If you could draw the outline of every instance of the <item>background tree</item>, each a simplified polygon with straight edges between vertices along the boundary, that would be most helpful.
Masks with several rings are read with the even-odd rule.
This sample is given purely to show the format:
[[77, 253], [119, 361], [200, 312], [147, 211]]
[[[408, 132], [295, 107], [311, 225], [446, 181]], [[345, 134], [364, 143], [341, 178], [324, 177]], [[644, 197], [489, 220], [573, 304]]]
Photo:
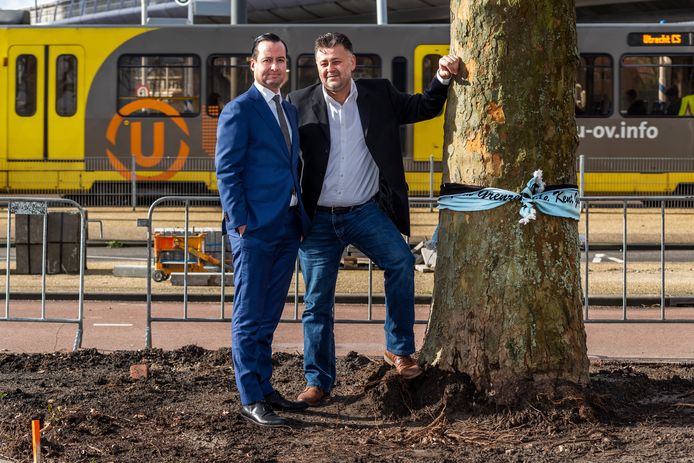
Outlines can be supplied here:
[[[552, 394], [567, 383], [582, 385], [588, 382], [588, 363], [581, 309], [580, 259], [577, 222], [538, 213], [537, 220], [527, 225], [519, 225], [519, 203], [511, 203], [486, 212], [440, 212], [440, 231], [433, 306], [421, 358], [441, 369], [468, 373], [478, 389], [505, 403], [545, 393]], [[455, 82], [450, 91], [445, 121], [444, 181], [494, 187], [520, 192], [536, 169], [543, 169], [546, 184], [576, 183], [575, 151], [578, 141], [575, 122], [573, 93], [577, 61], [574, 0], [451, 0], [451, 48], [466, 64], [467, 75]]]

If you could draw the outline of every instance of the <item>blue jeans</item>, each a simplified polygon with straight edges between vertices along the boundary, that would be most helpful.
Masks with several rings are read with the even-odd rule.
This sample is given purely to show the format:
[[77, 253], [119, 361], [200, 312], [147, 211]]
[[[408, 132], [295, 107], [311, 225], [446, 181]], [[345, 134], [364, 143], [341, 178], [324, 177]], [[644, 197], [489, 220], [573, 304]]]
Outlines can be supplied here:
[[320, 211], [316, 212], [311, 230], [299, 248], [299, 257], [306, 288], [304, 299], [305, 306], [302, 318], [304, 333], [304, 371], [308, 386], [316, 386], [328, 392], [332, 389], [336, 378], [334, 330], [334, 300], [337, 275], [342, 253], [348, 244], [356, 246], [377, 265], [384, 270], [386, 302], [386, 313], [384, 329], [387, 350], [398, 355], [409, 355], [415, 351], [414, 333], [414, 258], [409, 247], [393, 223], [373, 200], [347, 213], [339, 214]]

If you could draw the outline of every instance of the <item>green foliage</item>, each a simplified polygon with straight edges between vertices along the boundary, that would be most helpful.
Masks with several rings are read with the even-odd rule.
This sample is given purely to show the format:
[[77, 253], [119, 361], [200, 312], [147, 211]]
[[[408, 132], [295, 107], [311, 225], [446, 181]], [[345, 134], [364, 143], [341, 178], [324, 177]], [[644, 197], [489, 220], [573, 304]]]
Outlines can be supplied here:
[[7, 392], [1, 391], [0, 392], [0, 400], [5, 398], [8, 394]]
[[110, 248], [121, 248], [123, 247], [123, 243], [117, 240], [109, 240], [107, 243], [107, 247]]
[[47, 405], [47, 410], [48, 414], [47, 421], [50, 423], [59, 423], [64, 416], [64, 411], [62, 406], [58, 406], [54, 405], [54, 401], [50, 400]]

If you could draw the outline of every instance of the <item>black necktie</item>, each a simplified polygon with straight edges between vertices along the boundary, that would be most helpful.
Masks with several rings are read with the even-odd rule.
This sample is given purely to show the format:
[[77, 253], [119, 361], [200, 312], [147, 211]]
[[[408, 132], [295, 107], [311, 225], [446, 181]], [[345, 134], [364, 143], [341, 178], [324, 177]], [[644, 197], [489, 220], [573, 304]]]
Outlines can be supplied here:
[[280, 103], [280, 95], [275, 95], [272, 99], [275, 104], [280, 127], [287, 146], [288, 151], [291, 155], [291, 141], [287, 124], [282, 107]]

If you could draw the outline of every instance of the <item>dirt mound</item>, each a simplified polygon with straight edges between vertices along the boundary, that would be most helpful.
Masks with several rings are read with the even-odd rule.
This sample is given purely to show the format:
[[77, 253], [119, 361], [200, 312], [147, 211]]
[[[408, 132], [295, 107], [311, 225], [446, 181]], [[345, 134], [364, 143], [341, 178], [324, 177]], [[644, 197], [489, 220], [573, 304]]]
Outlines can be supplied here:
[[[158, 350], [104, 354], [89, 349], [70, 354], [0, 354], [0, 459], [22, 462], [31, 461], [30, 420], [37, 417], [43, 421], [43, 452], [48, 462], [286, 462], [312, 462], [603, 461], [694, 461], [694, 365], [601, 363], [593, 365], [587, 397], [590, 413], [548, 397], [516, 409], [500, 408], [476, 395], [468, 377], [432, 370], [410, 382], [401, 381], [382, 361], [353, 353], [338, 359], [338, 383], [328, 404], [301, 414], [284, 414], [294, 420], [292, 429], [263, 429], [248, 424], [238, 416], [239, 399], [234, 384], [229, 348], [211, 352], [193, 345], [169, 352]], [[274, 355], [274, 386], [287, 397], [293, 397], [304, 387], [301, 356], [282, 353]], [[150, 377], [138, 380], [130, 378], [130, 365], [148, 364]]]

